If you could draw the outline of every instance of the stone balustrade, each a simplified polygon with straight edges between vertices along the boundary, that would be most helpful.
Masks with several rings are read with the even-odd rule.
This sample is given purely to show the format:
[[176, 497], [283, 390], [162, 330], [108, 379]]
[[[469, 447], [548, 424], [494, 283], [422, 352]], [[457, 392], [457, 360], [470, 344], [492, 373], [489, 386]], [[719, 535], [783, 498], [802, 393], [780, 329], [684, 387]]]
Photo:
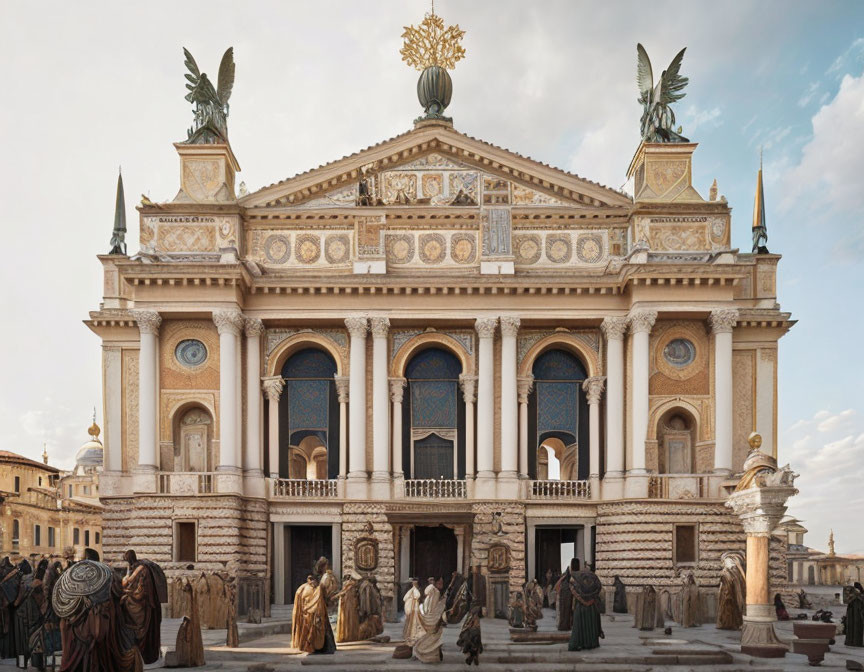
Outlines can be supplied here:
[[158, 494], [184, 495], [205, 494], [214, 493], [214, 478], [215, 472], [158, 472], [157, 477]]
[[586, 499], [590, 498], [590, 481], [586, 480], [531, 480], [528, 492], [529, 499], [542, 500], [559, 500]]
[[333, 479], [327, 480], [285, 479], [272, 479], [272, 489], [271, 493], [273, 498], [338, 498], [337, 480]]
[[652, 499], [689, 499], [710, 497], [711, 486], [708, 475], [704, 474], [652, 474], [649, 480], [648, 496]]
[[450, 499], [463, 499], [467, 497], [467, 489], [465, 480], [450, 479], [410, 479], [405, 481], [404, 486], [405, 498]]

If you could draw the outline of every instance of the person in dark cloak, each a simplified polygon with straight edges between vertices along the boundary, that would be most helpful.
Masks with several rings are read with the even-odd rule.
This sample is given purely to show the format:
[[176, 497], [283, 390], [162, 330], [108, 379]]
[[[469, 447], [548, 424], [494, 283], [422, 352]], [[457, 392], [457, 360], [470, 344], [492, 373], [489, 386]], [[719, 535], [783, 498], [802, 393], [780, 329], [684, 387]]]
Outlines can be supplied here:
[[135, 626], [120, 603], [124, 593], [120, 579], [108, 565], [83, 559], [61, 574], [52, 591], [52, 606], [59, 617], [63, 656], [60, 672], [142, 672], [143, 663], [135, 634]]
[[479, 656], [483, 651], [480, 622], [482, 609], [478, 606], [474, 606], [469, 613], [464, 622], [457, 641], [457, 645], [461, 648], [463, 654], [466, 654], [465, 664], [470, 666], [473, 662], [474, 666], [479, 666]]
[[774, 603], [776, 613], [778, 621], [789, 621], [790, 617], [786, 609], [781, 597], [779, 593], [775, 594]]
[[481, 618], [482, 616], [482, 610], [486, 605], [486, 578], [482, 575], [480, 566], [477, 565], [471, 568], [471, 574], [468, 581], [468, 589], [472, 597], [471, 606], [481, 606]]
[[845, 591], [847, 598], [847, 608], [845, 618], [845, 638], [844, 642], [846, 646], [856, 647], [860, 647], [864, 646], [864, 588], [859, 582], [855, 582], [851, 590]]
[[445, 602], [445, 613], [448, 624], [455, 624], [461, 622], [470, 609], [472, 601], [472, 597], [466, 579], [461, 575], [454, 571], [450, 583], [447, 588]]
[[[511, 599], [508, 605], [508, 621], [511, 628], [521, 629], [525, 627], [525, 607], [523, 595], [522, 591], [514, 591], [512, 595]], [[559, 594], [559, 600], [562, 598]]]
[[620, 577], [616, 575], [614, 578], [614, 585], [615, 591], [614, 595], [613, 610], [614, 613], [628, 613], [625, 584], [621, 581]]
[[84, 559], [99, 562], [100, 560], [100, 556], [98, 552], [94, 549], [87, 547], [84, 551]]
[[580, 562], [578, 558], [572, 558], [569, 566], [555, 584], [554, 589], [557, 593], [556, 608], [556, 628], [560, 631], [569, 631], [572, 626], [572, 615], [573, 601], [570, 594], [569, 587], [570, 577], [580, 570]]
[[51, 590], [57, 577], [54, 565], [49, 565], [48, 559], [42, 559], [38, 565], [32, 585], [32, 598], [35, 602], [39, 615], [38, 626], [31, 628], [31, 634], [29, 640], [29, 645], [31, 664], [39, 670], [45, 670], [48, 658], [61, 648], [59, 628], [59, 619], [53, 609], [51, 602]]
[[14, 577], [19, 575], [7, 556], [0, 561], [0, 659], [15, 658], [14, 647], [13, 617], [14, 611], [13, 603], [17, 593], [17, 583]]
[[18, 586], [18, 593], [14, 602], [14, 620], [13, 627], [14, 631], [15, 649], [19, 667], [27, 669], [30, 657], [30, 636], [41, 626], [41, 615], [32, 594], [34, 577], [30, 563], [25, 558], [17, 566], [21, 577]]
[[572, 575], [569, 582], [569, 589], [573, 599], [573, 611], [571, 635], [568, 646], [568, 651], [577, 651], [598, 648], [600, 639], [605, 637], [602, 629], [600, 613], [598, 606], [599, 597], [602, 591], [602, 585], [599, 579], [592, 571], [579, 571]]
[[155, 663], [160, 658], [161, 602], [167, 601], [167, 584], [162, 592], [166, 599], [162, 599], [158, 585], [160, 578], [164, 584], [164, 576], [158, 568], [154, 570], [154, 563], [138, 559], [135, 551], [130, 549], [123, 555], [128, 564], [127, 575], [121, 580], [124, 591], [123, 604], [136, 628], [136, 637], [145, 664]]

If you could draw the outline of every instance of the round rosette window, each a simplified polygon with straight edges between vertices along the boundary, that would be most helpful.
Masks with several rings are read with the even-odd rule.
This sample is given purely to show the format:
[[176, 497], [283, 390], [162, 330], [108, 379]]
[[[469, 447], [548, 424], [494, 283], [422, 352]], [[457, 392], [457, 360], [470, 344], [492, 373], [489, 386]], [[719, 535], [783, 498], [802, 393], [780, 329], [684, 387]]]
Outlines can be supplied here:
[[175, 349], [175, 356], [178, 362], [185, 367], [192, 368], [200, 366], [207, 360], [208, 353], [205, 345], [200, 341], [196, 339], [187, 339], [179, 342]]
[[665, 347], [663, 351], [663, 357], [669, 364], [677, 368], [683, 368], [691, 364], [695, 360], [696, 352], [694, 344], [689, 339], [677, 338], [670, 341]]

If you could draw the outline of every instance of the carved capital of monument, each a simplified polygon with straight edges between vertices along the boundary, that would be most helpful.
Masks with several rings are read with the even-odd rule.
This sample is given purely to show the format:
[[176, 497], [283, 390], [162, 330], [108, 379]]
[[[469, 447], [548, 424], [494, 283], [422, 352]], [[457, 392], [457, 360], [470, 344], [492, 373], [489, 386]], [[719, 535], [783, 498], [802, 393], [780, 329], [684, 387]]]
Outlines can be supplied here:
[[656, 310], [641, 309], [631, 312], [629, 319], [631, 333], [650, 333], [656, 321], [658, 314]]
[[463, 374], [459, 375], [459, 382], [463, 396], [464, 403], [475, 403], [476, 399], [476, 393], [477, 377]]
[[162, 319], [159, 313], [154, 311], [135, 311], [134, 315], [138, 324], [139, 329], [141, 334], [158, 334]]
[[390, 324], [389, 319], [385, 317], [372, 317], [370, 320], [370, 329], [374, 338], [387, 338], [389, 332]]
[[248, 337], [259, 337], [266, 331], [262, 320], [257, 318], [245, 318], [245, 335]]
[[501, 316], [500, 321], [502, 336], [508, 336], [513, 337], [517, 336], [520, 325], [520, 318], [513, 316]]
[[351, 337], [356, 337], [365, 338], [368, 330], [368, 319], [365, 317], [350, 317], [345, 319], [345, 325]]
[[534, 378], [532, 374], [527, 376], [522, 376], [517, 378], [517, 386], [518, 400], [520, 404], [527, 404], [530, 393], [533, 388]]
[[396, 403], [402, 403], [404, 396], [404, 389], [407, 383], [406, 378], [389, 378], [390, 390], [390, 394], [391, 402]]
[[241, 312], [237, 310], [218, 310], [213, 312], [212, 318], [217, 330], [220, 335], [226, 333], [235, 335], [239, 335], [244, 326], [244, 318]]
[[336, 385], [337, 395], [339, 403], [348, 403], [349, 399], [349, 386], [350, 380], [348, 376], [334, 376], [334, 380]]
[[738, 310], [733, 308], [726, 308], [712, 311], [709, 317], [709, 321], [713, 333], [728, 333], [732, 332], [737, 323], [739, 315]]
[[600, 376], [588, 377], [583, 382], [583, 390], [585, 391], [588, 404], [599, 404], [605, 387], [605, 377]]
[[478, 318], [475, 322], [475, 330], [477, 331], [479, 338], [493, 338], [498, 321], [497, 318]]
[[628, 325], [628, 319], [625, 317], [605, 317], [601, 325], [601, 328], [607, 340], [623, 340], [624, 336], [626, 333]]
[[262, 377], [262, 387], [269, 401], [278, 402], [280, 399], [285, 383], [284, 379], [280, 376]]

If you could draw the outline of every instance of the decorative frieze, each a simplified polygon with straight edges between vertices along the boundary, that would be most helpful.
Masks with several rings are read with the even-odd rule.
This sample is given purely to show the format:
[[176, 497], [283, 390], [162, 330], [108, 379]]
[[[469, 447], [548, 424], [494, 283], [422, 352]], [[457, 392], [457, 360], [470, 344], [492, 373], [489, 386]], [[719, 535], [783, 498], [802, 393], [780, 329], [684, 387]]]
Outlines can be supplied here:
[[600, 349], [600, 342], [599, 335], [596, 330], [576, 330], [559, 329], [555, 330], [550, 330], [532, 331], [524, 330], [520, 331], [518, 338], [517, 355], [517, 361], [523, 361], [525, 356], [532, 347], [540, 341], [548, 337], [558, 334], [562, 334], [574, 338], [582, 343], [595, 352], [599, 353]]
[[348, 340], [346, 333], [340, 329], [268, 329], [266, 333], [266, 352], [267, 356], [271, 355], [280, 344], [286, 340], [298, 334], [305, 333], [315, 334], [325, 337], [336, 345], [343, 353], [347, 352]]

